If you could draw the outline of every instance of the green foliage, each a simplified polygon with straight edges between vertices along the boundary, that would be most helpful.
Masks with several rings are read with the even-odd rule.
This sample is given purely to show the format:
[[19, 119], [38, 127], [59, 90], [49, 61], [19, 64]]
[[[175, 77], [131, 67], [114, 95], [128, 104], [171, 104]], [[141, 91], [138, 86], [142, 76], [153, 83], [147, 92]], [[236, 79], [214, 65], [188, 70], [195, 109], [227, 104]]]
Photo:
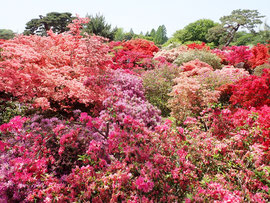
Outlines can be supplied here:
[[220, 24], [216, 25], [216, 26], [209, 29], [207, 35], [206, 33], [206, 37], [207, 41], [215, 44], [215, 46], [217, 46], [221, 44], [225, 44], [226, 40], [226, 29]]
[[162, 26], [159, 26], [153, 38], [156, 45], [161, 45], [165, 43], [168, 39], [166, 35], [167, 35], [166, 27], [164, 25], [160, 25]]
[[265, 16], [261, 16], [257, 10], [246, 10], [236, 9], [238, 10], [233, 10], [230, 15], [221, 17], [220, 20], [223, 28], [226, 29], [226, 41], [225, 46], [229, 46], [229, 45], [233, 40], [237, 31], [241, 28], [245, 28], [255, 33], [254, 29], [257, 25], [262, 23], [263, 22], [259, 19], [264, 17]]
[[4, 39], [9, 40], [7, 39], [12, 39], [14, 36], [15, 35], [13, 31], [8, 29], [0, 29], [0, 39]]
[[254, 75], [259, 76], [261, 76], [263, 72], [264, 69], [270, 69], [270, 64], [262, 64], [264, 65], [257, 66], [254, 70]]
[[115, 31], [114, 41], [122, 41], [124, 38], [125, 32], [124, 34], [123, 28], [118, 28], [116, 32]]
[[191, 50], [187, 51], [180, 53], [176, 60], [175, 59], [174, 64], [176, 64], [179, 66], [184, 65], [182, 64], [196, 59], [197, 59], [210, 65], [214, 69], [220, 69], [221, 67], [221, 59], [216, 55], [208, 51], [200, 50]]
[[97, 14], [95, 15], [97, 16], [86, 16], [90, 18], [90, 20], [85, 26], [83, 30], [83, 32], [85, 32], [89, 34], [93, 34], [101, 36], [109, 39], [110, 40], [114, 40], [115, 35], [118, 30], [117, 28], [112, 28], [112, 26], [110, 24], [106, 23], [105, 17], [103, 15]]
[[26, 23], [26, 27], [24, 33], [26, 35], [31, 35], [35, 34], [37, 35], [46, 36], [48, 30], [52, 29], [54, 33], [60, 33], [64, 32], [68, 30], [67, 25], [71, 23], [74, 18], [71, 13], [65, 12], [66, 13], [50, 12], [44, 16], [40, 15], [39, 18], [30, 20], [30, 21]]
[[197, 41], [205, 42], [205, 43], [209, 41], [206, 38], [209, 28], [210, 29], [217, 25], [218, 24], [209, 19], [201, 19], [189, 24], [182, 29], [177, 31], [173, 34], [173, 41], [178, 41], [182, 43]]
[[27, 114], [29, 107], [25, 106], [26, 105], [21, 104], [17, 101], [6, 101], [2, 100], [1, 102], [0, 100], [0, 125], [4, 123], [8, 123], [12, 118], [19, 115], [21, 116], [25, 116]]
[[163, 117], [168, 117], [170, 114], [170, 110], [167, 105], [168, 101], [171, 96], [169, 96], [169, 94], [172, 90], [172, 88], [174, 84], [173, 79], [179, 76], [180, 70], [178, 67], [172, 66], [164, 65], [162, 66], [157, 68], [153, 70], [151, 70], [147, 72], [143, 75], [143, 83], [145, 90], [145, 94], [148, 101], [152, 104], [160, 109]]
[[255, 33], [248, 33], [244, 31], [240, 31], [242, 32], [237, 32], [235, 36], [235, 40], [230, 44], [238, 46], [245, 45], [252, 45], [254, 40], [256, 39], [256, 37]]

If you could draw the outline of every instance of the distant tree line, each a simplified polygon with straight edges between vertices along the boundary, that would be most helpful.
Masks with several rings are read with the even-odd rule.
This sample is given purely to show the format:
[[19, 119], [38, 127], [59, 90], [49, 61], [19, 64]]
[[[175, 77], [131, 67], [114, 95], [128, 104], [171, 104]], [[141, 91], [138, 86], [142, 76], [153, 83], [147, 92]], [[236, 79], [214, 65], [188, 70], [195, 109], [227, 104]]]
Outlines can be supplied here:
[[[168, 39], [165, 25], [160, 25], [155, 31], [154, 27], [152, 30], [145, 33], [135, 34], [132, 28], [126, 33], [123, 28], [113, 27], [111, 24], [107, 23], [105, 18], [102, 14], [91, 15], [87, 15], [90, 19], [89, 23], [84, 26], [82, 33], [95, 34], [109, 39], [110, 40], [118, 41], [129, 40], [133, 38], [143, 38], [155, 42], [156, 45], [163, 45], [165, 46], [171, 43], [179, 43], [184, 44], [196, 42], [200, 43], [201, 42], [207, 43], [211, 47], [235, 45], [250, 45], [260, 43], [266, 43], [270, 38], [270, 26], [265, 22], [262, 30], [256, 32], [255, 27], [263, 23], [261, 19], [264, 17], [256, 10], [243, 10], [239, 9], [231, 12], [231, 14], [220, 18], [220, 24], [209, 19], [200, 19], [187, 25], [182, 29], [176, 31], [170, 39]], [[26, 26], [23, 34], [28, 35], [37, 35], [46, 36], [48, 30], [52, 29], [56, 33], [61, 33], [68, 30], [67, 25], [77, 18], [68, 12], [61, 13], [55, 12], [50, 12], [44, 16], [39, 14], [39, 18], [35, 18], [26, 23]], [[4, 29], [0, 29], [0, 39], [8, 39], [13, 38], [15, 33], [11, 30]]]

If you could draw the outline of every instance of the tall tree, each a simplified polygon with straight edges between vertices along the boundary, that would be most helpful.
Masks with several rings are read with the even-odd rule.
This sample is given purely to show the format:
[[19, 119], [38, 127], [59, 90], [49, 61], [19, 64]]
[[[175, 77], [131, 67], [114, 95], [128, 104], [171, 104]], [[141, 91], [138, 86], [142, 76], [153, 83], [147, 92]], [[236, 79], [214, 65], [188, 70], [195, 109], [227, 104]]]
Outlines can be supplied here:
[[70, 24], [75, 17], [72, 17], [72, 14], [67, 12], [63, 13], [54, 12], [50, 12], [44, 16], [40, 15], [39, 18], [32, 19], [28, 22], [26, 23], [26, 27], [24, 33], [26, 35], [30, 35], [34, 34], [38, 35], [45, 36], [47, 35], [47, 31], [51, 29], [56, 33], [60, 33], [64, 32], [68, 30], [67, 25]]
[[150, 35], [153, 39], [155, 36], [156, 32], [154, 28], [153, 28], [150, 33]]
[[116, 41], [122, 41], [124, 38], [125, 32], [124, 34], [123, 28], [118, 28], [115, 34], [114, 39]]
[[87, 32], [89, 34], [93, 34], [97, 35], [102, 36], [109, 39], [110, 40], [114, 40], [114, 37], [118, 29], [119, 28], [112, 28], [112, 26], [110, 24], [106, 23], [105, 17], [103, 15], [97, 14], [95, 16], [89, 15], [91, 16], [86, 16], [90, 18], [90, 20], [88, 24], [86, 24], [85, 29], [84, 27], [83, 32]]
[[6, 39], [7, 40], [13, 38], [15, 34], [14, 33], [12, 30], [6, 29], [0, 29], [0, 39]]
[[159, 26], [155, 34], [154, 39], [155, 44], [160, 45], [164, 44], [167, 40], [168, 40], [167, 35], [166, 27], [164, 25], [160, 25], [162, 26]]
[[224, 46], [228, 46], [233, 40], [237, 31], [241, 28], [245, 28], [252, 32], [255, 32], [254, 29], [257, 25], [263, 23], [260, 19], [264, 17], [265, 16], [260, 15], [258, 11], [256, 10], [251, 10], [245, 9], [247, 10], [236, 9], [238, 10], [233, 10], [230, 15], [221, 17], [220, 19], [222, 27], [226, 30], [226, 42]]

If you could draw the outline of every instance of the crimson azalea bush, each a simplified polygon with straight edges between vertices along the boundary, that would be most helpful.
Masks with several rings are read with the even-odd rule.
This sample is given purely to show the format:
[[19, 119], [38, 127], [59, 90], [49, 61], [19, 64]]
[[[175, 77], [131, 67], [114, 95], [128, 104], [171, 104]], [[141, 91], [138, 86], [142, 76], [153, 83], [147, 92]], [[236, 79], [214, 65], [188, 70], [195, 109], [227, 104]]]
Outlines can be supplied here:
[[230, 101], [233, 105], [243, 107], [243, 108], [260, 107], [266, 105], [270, 106], [270, 97], [269, 99], [270, 91], [270, 73], [269, 69], [265, 69], [263, 74], [260, 76], [252, 75], [246, 78], [244, 78], [236, 82], [232, 87], [232, 94], [230, 100]]
[[258, 44], [251, 49], [252, 55], [249, 59], [249, 63], [250, 63], [252, 68], [254, 69], [256, 67], [265, 63], [269, 62], [270, 55], [268, 45]]
[[156, 52], [158, 52], [158, 48], [153, 42], [142, 39], [132, 39], [132, 40], [121, 42], [111, 42], [110, 45], [113, 62], [113, 64], [112, 68], [115, 69], [149, 69], [153, 68], [153, 64], [152, 64], [151, 60]]
[[229, 65], [233, 65], [235, 66], [238, 64], [243, 63], [242, 67], [246, 67], [247, 70], [249, 68], [248, 61], [252, 55], [252, 52], [248, 46], [232, 46], [230, 47], [226, 47], [224, 48], [225, 52], [224, 52], [227, 62], [228, 60]]
[[190, 49], [206, 50], [210, 50], [210, 47], [208, 46], [203, 42], [201, 44], [193, 43], [185, 45]]
[[[82, 23], [88, 22], [88, 19], [75, 19], [73, 24], [69, 25], [71, 30], [69, 33], [57, 34], [52, 33], [52, 31], [48, 32], [48, 37], [43, 37], [34, 35], [28, 36], [20, 35], [11, 40], [6, 41], [2, 46], [0, 66], [0, 91], [11, 94], [22, 101], [32, 101], [36, 107], [40, 106], [44, 109], [51, 109], [56, 110], [68, 108], [76, 103], [83, 104], [87, 106], [97, 104], [102, 102], [106, 96], [105, 92], [102, 85], [98, 85], [98, 77], [105, 74], [111, 63], [111, 57], [108, 55], [109, 47], [102, 42], [102, 38], [95, 36], [84, 38], [80, 36], [80, 28]], [[84, 81], [91, 76], [93, 85], [86, 87]]]

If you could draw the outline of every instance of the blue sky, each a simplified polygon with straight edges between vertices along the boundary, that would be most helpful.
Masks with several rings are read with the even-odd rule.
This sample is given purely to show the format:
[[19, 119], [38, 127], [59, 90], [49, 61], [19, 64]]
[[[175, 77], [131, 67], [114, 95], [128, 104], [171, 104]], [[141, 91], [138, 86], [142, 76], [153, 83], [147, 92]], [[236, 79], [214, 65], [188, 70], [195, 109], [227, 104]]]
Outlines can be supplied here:
[[99, 13], [105, 15], [106, 21], [114, 26], [121, 27], [126, 31], [129, 31], [132, 27], [135, 33], [150, 31], [153, 28], [157, 29], [158, 26], [164, 24], [167, 29], [168, 36], [170, 36], [177, 30], [181, 29], [186, 25], [199, 19], [205, 18], [214, 20], [215, 22], [219, 22], [219, 18], [225, 15], [229, 15], [233, 9], [245, 9], [258, 10], [261, 14], [266, 16], [267, 23], [270, 24], [270, 0], [132, 0], [134, 1], [126, 0], [4, 0], [0, 0], [5, 2], [0, 4], [0, 29], [11, 29], [16, 32], [19, 33], [23, 32], [26, 23], [33, 18], [38, 18], [39, 15], [45, 15], [50, 12], [54, 11], [59, 12], [70, 12], [75, 15], [78, 14], [83, 17], [87, 14], [94, 14]]

